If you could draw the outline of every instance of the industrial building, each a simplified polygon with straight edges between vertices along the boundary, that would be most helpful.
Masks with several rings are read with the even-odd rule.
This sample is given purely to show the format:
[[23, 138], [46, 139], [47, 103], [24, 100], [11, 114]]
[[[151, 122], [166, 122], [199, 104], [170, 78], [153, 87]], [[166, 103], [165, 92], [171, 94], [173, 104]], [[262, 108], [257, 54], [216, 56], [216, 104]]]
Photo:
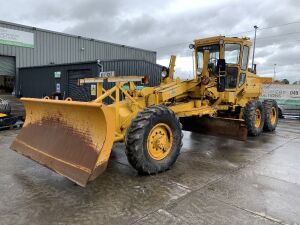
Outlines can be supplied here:
[[119, 60], [123, 59], [130, 60], [140, 60], [151, 63], [156, 63], [156, 52], [107, 42], [84, 37], [61, 33], [33, 27], [2, 21], [0, 21], [0, 93], [6, 92], [10, 93], [15, 89], [16, 95], [21, 95], [20, 83], [18, 77], [18, 70], [22, 67], [32, 67], [57, 64], [63, 64], [83, 62], [94, 61], [98, 59], [102, 61], [109, 60]]

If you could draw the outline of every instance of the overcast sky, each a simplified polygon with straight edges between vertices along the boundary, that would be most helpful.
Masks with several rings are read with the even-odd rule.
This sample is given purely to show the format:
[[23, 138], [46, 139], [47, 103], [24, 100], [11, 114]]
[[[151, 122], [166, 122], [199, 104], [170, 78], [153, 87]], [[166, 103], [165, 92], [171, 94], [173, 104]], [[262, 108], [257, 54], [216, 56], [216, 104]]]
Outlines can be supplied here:
[[[300, 80], [300, 0], [256, 0], [252, 1], [226, 0], [153, 0], [149, 1], [133, 0], [74, 0], [70, 1], [56, 0], [12, 0], [1, 2], [0, 19], [7, 21], [58, 31], [94, 38], [157, 51], [158, 55], [158, 63], [168, 64], [168, 58], [171, 53], [179, 56], [176, 73], [191, 74], [192, 67], [191, 53], [187, 45], [195, 39], [220, 34], [224, 35], [245, 36], [253, 37], [254, 32], [253, 25], [257, 25], [262, 29], [258, 30], [256, 54], [255, 61], [258, 65], [258, 73], [262, 75], [273, 76], [274, 64], [277, 64], [276, 69], [278, 79], [286, 78], [292, 81]], [[250, 31], [245, 33], [240, 32]]]

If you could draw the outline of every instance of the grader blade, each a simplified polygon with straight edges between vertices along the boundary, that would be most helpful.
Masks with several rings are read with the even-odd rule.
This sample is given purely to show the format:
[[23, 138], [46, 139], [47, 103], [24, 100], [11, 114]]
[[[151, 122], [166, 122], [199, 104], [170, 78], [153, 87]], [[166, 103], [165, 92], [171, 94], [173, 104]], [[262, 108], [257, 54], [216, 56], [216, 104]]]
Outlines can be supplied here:
[[41, 99], [24, 98], [20, 100], [24, 103], [26, 114], [26, 119], [20, 133], [12, 144], [11, 149], [49, 168], [66, 177], [81, 186], [86, 186], [87, 182], [94, 179], [105, 170], [107, 165], [114, 139], [115, 124], [115, 114], [112, 109], [101, 104], [95, 103]]
[[214, 118], [204, 117], [198, 118], [200, 117], [186, 117], [184, 118], [180, 118], [180, 122], [181, 122], [183, 126], [183, 130], [185, 130], [193, 132], [206, 134], [216, 136], [223, 136], [239, 140], [247, 140], [247, 129], [243, 121], [242, 120], [234, 119]]

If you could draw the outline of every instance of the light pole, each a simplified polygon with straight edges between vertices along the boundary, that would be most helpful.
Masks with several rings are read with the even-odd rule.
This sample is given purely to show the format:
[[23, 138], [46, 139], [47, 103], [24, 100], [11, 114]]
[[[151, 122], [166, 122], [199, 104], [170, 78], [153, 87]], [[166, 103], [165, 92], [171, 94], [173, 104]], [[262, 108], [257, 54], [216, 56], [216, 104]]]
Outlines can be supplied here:
[[276, 68], [277, 64], [274, 64], [274, 71], [273, 82], [275, 82], [276, 74]]
[[258, 27], [256, 24], [254, 27], [255, 31], [254, 42], [253, 49], [252, 64], [252, 71], [254, 68], [254, 59], [255, 53], [256, 39], [256, 35]]

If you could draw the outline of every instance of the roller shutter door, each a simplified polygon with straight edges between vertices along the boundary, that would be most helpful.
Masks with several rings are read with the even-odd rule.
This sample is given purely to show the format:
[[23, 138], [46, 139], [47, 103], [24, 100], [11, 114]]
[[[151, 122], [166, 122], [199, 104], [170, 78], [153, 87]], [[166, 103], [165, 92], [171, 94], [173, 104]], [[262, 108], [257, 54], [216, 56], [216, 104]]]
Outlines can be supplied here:
[[92, 98], [90, 94], [91, 90], [90, 89], [90, 85], [78, 86], [78, 80], [83, 78], [90, 77], [91, 77], [91, 73], [92, 74], [90, 69], [80, 69], [78, 70], [68, 70], [68, 97], [71, 97], [73, 100], [78, 101], [90, 101], [93, 99]]
[[0, 56], [0, 75], [11, 76], [15, 76], [15, 72], [16, 68], [15, 59], [14, 57], [4, 56]]

